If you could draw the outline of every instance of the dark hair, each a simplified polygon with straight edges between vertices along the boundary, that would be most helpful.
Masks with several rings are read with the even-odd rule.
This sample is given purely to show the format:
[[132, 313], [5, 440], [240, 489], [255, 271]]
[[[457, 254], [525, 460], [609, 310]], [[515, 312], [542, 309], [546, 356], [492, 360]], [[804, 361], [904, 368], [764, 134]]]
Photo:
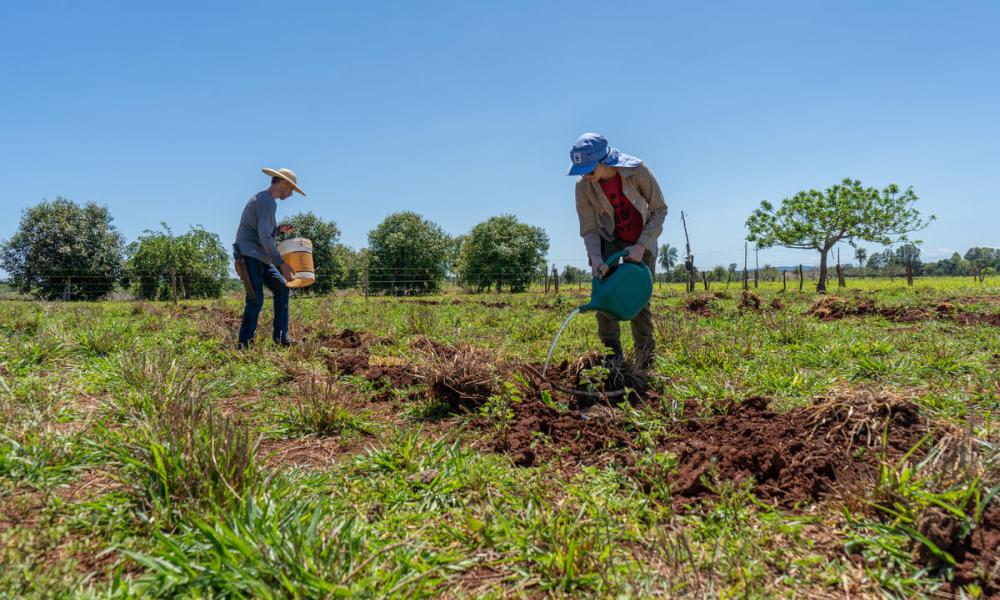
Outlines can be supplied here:
[[284, 179], [278, 176], [273, 176], [271, 180], [271, 184], [274, 184], [284, 180]]

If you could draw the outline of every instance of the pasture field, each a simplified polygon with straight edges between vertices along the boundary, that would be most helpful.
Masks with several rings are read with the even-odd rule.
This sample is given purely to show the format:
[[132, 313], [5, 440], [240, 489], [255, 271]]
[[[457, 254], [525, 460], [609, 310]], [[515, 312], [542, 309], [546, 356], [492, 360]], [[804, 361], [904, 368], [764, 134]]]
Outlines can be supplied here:
[[242, 298], [172, 304], [133, 302], [72, 303], [0, 302], [0, 597], [222, 598], [435, 597], [905, 597], [958, 594], [974, 599], [1000, 596], [1000, 523], [997, 410], [1000, 405], [1000, 288], [966, 279], [856, 280], [824, 297], [799, 292], [791, 277], [787, 293], [772, 281], [746, 296], [736, 283], [686, 295], [677, 284], [654, 289], [658, 352], [650, 373], [609, 373], [602, 365], [593, 315], [581, 314], [571, 322], [544, 377], [544, 354], [564, 317], [585, 299], [572, 284], [560, 294], [449, 294], [412, 298], [365, 297], [353, 294], [291, 300], [293, 348], [271, 346], [268, 301], [254, 351], [234, 351]]

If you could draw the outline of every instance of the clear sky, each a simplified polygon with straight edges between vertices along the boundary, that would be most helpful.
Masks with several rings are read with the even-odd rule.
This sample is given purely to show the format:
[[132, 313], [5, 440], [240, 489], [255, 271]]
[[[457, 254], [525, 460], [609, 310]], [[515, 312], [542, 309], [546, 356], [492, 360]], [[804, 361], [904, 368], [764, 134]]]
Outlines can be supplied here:
[[[268, 184], [261, 167], [292, 167], [309, 195], [279, 205], [279, 217], [308, 209], [339, 224], [345, 244], [366, 246], [368, 232], [390, 212], [413, 209], [457, 235], [493, 214], [509, 213], [546, 229], [551, 239], [550, 259], [562, 265], [586, 263], [574, 210], [573, 179], [564, 175], [572, 142], [584, 131], [604, 132], [614, 146], [645, 159], [661, 182], [670, 210], [661, 241], [684, 247], [679, 211], [687, 212], [697, 264], [703, 267], [741, 261], [745, 219], [761, 199], [779, 200], [802, 189], [823, 188], [849, 175], [871, 185], [914, 186], [922, 212], [939, 216], [921, 235], [925, 257], [941, 257], [973, 245], [1000, 245], [1000, 2], [858, 1], [580, 3], [576, 2], [218, 2], [50, 1], [4, 2], [5, 27], [0, 42], [0, 174], [3, 178], [1, 239], [14, 233], [22, 208], [58, 196], [107, 205], [128, 240], [165, 220], [176, 232], [198, 223], [231, 243], [244, 201]], [[813, 254], [776, 249], [761, 252], [761, 264], [817, 263]]]

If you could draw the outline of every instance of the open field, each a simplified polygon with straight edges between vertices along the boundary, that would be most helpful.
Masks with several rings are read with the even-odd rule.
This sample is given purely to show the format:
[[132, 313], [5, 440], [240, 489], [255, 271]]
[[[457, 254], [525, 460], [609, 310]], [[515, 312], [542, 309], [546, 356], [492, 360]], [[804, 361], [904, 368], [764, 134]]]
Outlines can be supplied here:
[[[270, 302], [262, 315], [256, 351], [234, 352], [242, 299], [172, 304], [0, 302], [0, 594], [4, 597], [187, 597], [479, 596], [870, 597], [963, 593], [968, 597], [1000, 597], [1000, 517], [996, 411], [1000, 404], [1000, 288], [963, 279], [858, 280], [820, 300], [790, 277], [787, 294], [771, 281], [744, 298], [737, 282], [687, 296], [676, 283], [653, 290], [659, 352], [648, 378], [627, 371], [625, 389], [600, 366], [594, 316], [582, 314], [568, 325], [545, 380], [540, 372], [552, 336], [570, 310], [585, 300], [571, 284], [560, 295], [452, 294], [414, 298], [343, 296], [292, 299], [292, 334], [302, 342], [288, 351], [269, 344]], [[613, 388], [620, 392], [581, 415], [580, 401]]]

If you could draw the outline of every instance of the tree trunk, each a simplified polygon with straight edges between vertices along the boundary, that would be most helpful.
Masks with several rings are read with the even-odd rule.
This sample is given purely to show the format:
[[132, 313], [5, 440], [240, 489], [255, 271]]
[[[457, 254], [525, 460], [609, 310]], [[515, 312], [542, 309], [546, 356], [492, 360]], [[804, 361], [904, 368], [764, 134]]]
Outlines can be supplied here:
[[817, 293], [826, 293], [827, 269], [827, 261], [829, 248], [826, 248], [820, 251], [821, 257], [819, 271], [819, 277], [816, 289]]

